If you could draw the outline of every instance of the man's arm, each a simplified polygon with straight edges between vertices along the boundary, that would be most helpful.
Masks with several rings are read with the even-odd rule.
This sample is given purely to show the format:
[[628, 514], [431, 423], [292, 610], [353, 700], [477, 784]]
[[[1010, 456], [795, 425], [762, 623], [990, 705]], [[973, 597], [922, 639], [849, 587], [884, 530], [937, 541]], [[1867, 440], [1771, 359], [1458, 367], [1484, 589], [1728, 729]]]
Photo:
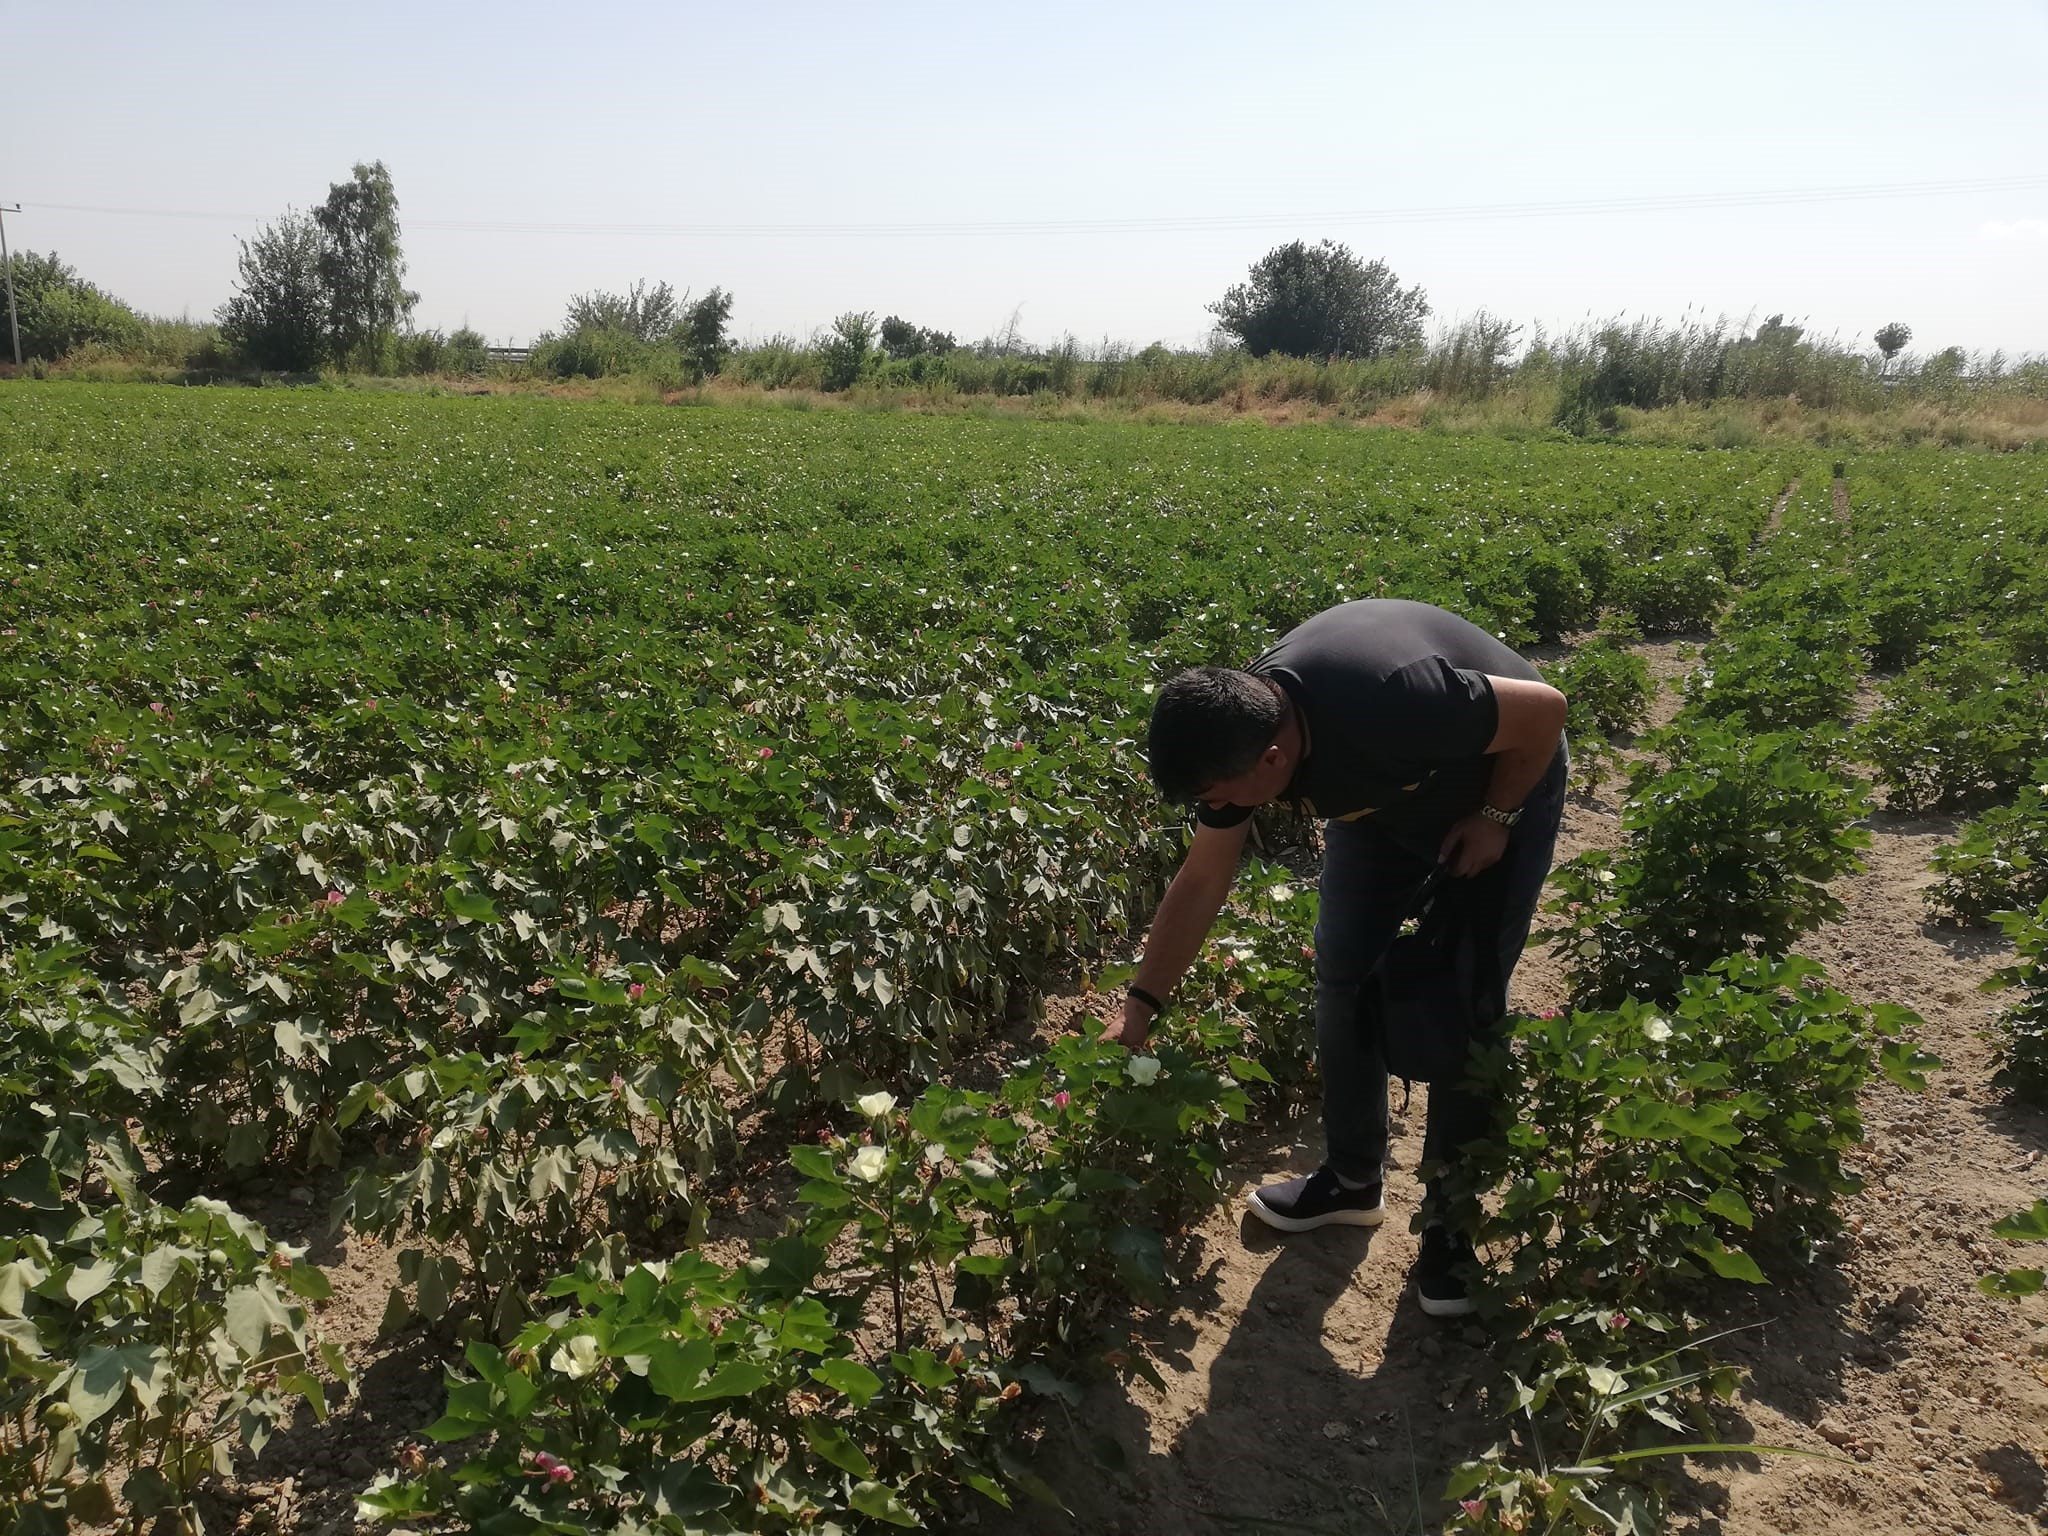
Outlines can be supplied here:
[[[1250, 827], [1250, 818], [1226, 829], [1198, 824], [1187, 855], [1157, 908], [1134, 983], [1158, 998], [1167, 997], [1198, 952], [1226, 898], [1237, 870]], [[1154, 1009], [1135, 997], [1125, 998], [1120, 1019], [1111, 1024], [1104, 1037], [1134, 1048], [1144, 1042], [1153, 1021]]]
[[[1496, 735], [1486, 750], [1493, 763], [1485, 802], [1505, 812], [1517, 809], [1541, 780], [1557, 752], [1567, 717], [1567, 701], [1562, 693], [1544, 683], [1488, 675], [1498, 707]], [[1453, 824], [1439, 855], [1454, 876], [1474, 876], [1498, 861], [1505, 849], [1509, 830], [1475, 812]]]

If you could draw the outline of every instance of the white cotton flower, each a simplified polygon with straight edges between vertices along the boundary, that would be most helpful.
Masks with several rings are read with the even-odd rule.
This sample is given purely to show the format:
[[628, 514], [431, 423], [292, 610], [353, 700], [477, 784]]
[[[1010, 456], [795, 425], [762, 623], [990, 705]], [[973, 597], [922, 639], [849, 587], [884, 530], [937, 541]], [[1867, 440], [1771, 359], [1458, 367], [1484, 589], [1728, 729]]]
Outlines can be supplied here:
[[1133, 1082], [1141, 1086], [1149, 1086], [1156, 1080], [1160, 1071], [1160, 1062], [1156, 1057], [1146, 1056], [1134, 1056], [1127, 1063], [1126, 1070]]
[[968, 1159], [962, 1165], [964, 1171], [972, 1177], [984, 1180], [994, 1179], [997, 1175], [997, 1169], [993, 1164], [981, 1159]]
[[1644, 1032], [1651, 1041], [1660, 1043], [1670, 1038], [1672, 1031], [1670, 1024], [1662, 1017], [1653, 1015], [1644, 1022]]
[[855, 1105], [863, 1115], [871, 1119], [878, 1118], [888, 1113], [895, 1107], [896, 1101], [891, 1093], [879, 1091], [859, 1097]]
[[926, 1145], [922, 1153], [927, 1166], [936, 1167], [943, 1163], [946, 1155], [944, 1147], [935, 1143]]
[[598, 1345], [593, 1335], [580, 1333], [555, 1350], [549, 1361], [549, 1368], [573, 1379], [578, 1379], [589, 1375], [596, 1370], [598, 1363]]
[[886, 1170], [887, 1152], [882, 1146], [864, 1145], [855, 1153], [848, 1170], [856, 1177], [867, 1182], [877, 1182]]

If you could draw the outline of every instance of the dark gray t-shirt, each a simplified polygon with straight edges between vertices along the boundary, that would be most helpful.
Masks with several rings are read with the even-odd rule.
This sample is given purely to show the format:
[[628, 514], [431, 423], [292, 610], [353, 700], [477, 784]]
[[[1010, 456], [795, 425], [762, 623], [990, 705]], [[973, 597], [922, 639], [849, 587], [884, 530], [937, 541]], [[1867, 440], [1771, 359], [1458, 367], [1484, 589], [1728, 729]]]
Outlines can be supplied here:
[[[1282, 797], [1317, 818], [1353, 820], [1370, 815], [1393, 836], [1433, 840], [1481, 803], [1491, 770], [1486, 751], [1498, 729], [1498, 707], [1487, 675], [1542, 681], [1538, 668], [1471, 622], [1433, 605], [1404, 600], [1368, 599], [1344, 603], [1302, 622], [1245, 668], [1278, 684], [1297, 708], [1308, 733], [1309, 751]], [[1250, 808], [1199, 806], [1197, 816], [1204, 825], [1235, 826], [1251, 814]]]

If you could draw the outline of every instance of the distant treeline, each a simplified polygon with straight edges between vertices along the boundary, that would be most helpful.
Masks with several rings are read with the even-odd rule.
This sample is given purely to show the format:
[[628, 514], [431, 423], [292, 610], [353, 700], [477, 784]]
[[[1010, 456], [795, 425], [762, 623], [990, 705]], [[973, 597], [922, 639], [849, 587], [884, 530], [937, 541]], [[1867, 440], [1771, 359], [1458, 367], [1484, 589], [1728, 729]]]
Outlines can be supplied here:
[[719, 379], [760, 390], [885, 395], [899, 401], [994, 397], [1248, 408], [1262, 403], [1363, 411], [1412, 397], [1470, 406], [1513, 396], [1520, 418], [1577, 433], [1614, 429], [1622, 413], [1728, 401], [1792, 401], [1817, 411], [1878, 411], [1903, 400], [1953, 409], [1989, 399], [2048, 401], [2048, 358], [1946, 349], [1915, 354], [1907, 325], [1886, 323], [1865, 346], [1814, 335], [1778, 314], [1754, 325], [1686, 316], [1675, 322], [1627, 317], [1552, 334], [1483, 313], [1428, 332], [1426, 295], [1338, 245], [1290, 243], [1267, 254], [1213, 306], [1219, 324], [1206, 347], [1026, 342], [1015, 326], [970, 344], [901, 316], [848, 312], [814, 335], [735, 343], [728, 333], [733, 296], [716, 286], [695, 300], [663, 283], [574, 295], [559, 328], [539, 336], [521, 361], [496, 357], [478, 332], [414, 328], [388, 172], [362, 165], [311, 215], [288, 214], [241, 245], [237, 291], [212, 323], [143, 317], [50, 254], [19, 253], [11, 261], [30, 373], [210, 380], [273, 374], [523, 380], [628, 379], [665, 394]]

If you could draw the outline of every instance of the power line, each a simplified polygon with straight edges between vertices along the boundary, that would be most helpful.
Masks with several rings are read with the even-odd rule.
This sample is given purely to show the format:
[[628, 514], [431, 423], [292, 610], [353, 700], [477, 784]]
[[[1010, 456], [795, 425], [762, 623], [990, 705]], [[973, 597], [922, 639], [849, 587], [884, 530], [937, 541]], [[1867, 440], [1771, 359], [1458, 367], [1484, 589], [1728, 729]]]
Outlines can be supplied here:
[[[1200, 233], [1283, 226], [1457, 222], [1624, 215], [2030, 191], [2048, 188], [2048, 174], [2005, 177], [1723, 192], [1672, 193], [1553, 201], [1279, 213], [978, 221], [793, 223], [634, 223], [408, 219], [406, 230], [488, 234], [591, 235], [681, 238], [953, 238], [985, 236]], [[205, 221], [257, 222], [261, 215], [232, 212], [31, 202], [25, 206], [45, 211]]]

